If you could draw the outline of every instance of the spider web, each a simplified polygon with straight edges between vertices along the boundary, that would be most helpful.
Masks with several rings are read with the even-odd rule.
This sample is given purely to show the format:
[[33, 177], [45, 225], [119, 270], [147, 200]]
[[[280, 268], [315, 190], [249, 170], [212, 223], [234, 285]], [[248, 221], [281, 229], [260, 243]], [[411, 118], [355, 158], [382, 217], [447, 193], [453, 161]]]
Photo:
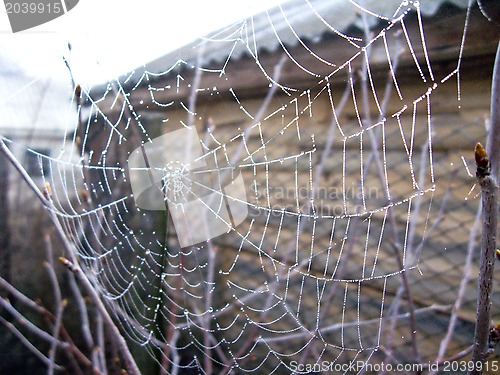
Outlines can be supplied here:
[[[325, 2], [302, 1], [280, 7], [280, 12], [241, 21], [202, 41], [171, 65], [134, 71], [102, 87], [87, 89], [75, 98], [81, 120], [78, 129], [65, 145], [81, 155], [79, 162], [38, 155], [42, 173], [49, 165], [53, 207], [91, 277], [113, 309], [129, 339], [143, 347], [169, 372], [176, 373], [192, 367], [208, 373], [215, 371], [264, 373], [293, 371], [302, 374], [311, 370], [296, 364], [352, 365], [355, 372], [384, 358], [379, 349], [385, 345], [387, 327], [400, 320], [406, 325], [414, 307], [400, 297], [402, 285], [419, 276], [419, 260], [433, 210], [432, 199], [435, 189], [431, 111], [433, 93], [450, 80], [457, 82], [461, 55], [449, 70], [436, 73], [427, 50], [424, 10], [418, 1], [403, 1], [390, 8], [371, 2], [339, 1], [337, 7], [346, 20], [325, 13]], [[140, 209], [130, 184], [134, 177], [128, 163], [135, 150], [143, 150], [161, 136], [181, 128], [197, 131], [204, 167], [185, 173], [186, 163], [167, 171], [167, 165], [146, 165], [145, 170], [164, 173], [156, 186], [165, 194], [159, 209]], [[241, 225], [233, 225], [207, 202], [204, 207], [226, 224], [225, 234], [181, 248], [178, 223], [172, 215], [171, 206], [201, 198], [213, 192], [218, 208], [236, 202], [249, 211]], [[240, 78], [267, 81], [263, 99], [254, 99], [240, 88], [235, 68], [243, 60], [258, 67], [260, 77]], [[332, 59], [315, 50], [315, 38], [325, 33], [341, 40], [345, 48]], [[397, 69], [402, 55], [412, 60], [404, 73], [419, 76], [418, 91], [406, 92]], [[285, 74], [289, 66], [317, 83], [305, 89]], [[236, 196], [226, 191], [240, 174], [244, 180], [245, 196]], [[265, 48], [279, 57], [273, 64], [262, 64]], [[303, 23], [295, 8], [314, 16], [313, 26]], [[291, 47], [307, 50], [308, 59], [298, 60]], [[211, 87], [200, 87], [202, 75], [215, 84]], [[407, 22], [415, 22], [417, 33], [408, 32]], [[211, 183], [199, 182], [203, 174], [211, 175]], [[374, 66], [385, 66], [384, 74], [372, 71]], [[308, 37], [307, 29], [324, 30]], [[259, 37], [267, 29], [267, 38]]]

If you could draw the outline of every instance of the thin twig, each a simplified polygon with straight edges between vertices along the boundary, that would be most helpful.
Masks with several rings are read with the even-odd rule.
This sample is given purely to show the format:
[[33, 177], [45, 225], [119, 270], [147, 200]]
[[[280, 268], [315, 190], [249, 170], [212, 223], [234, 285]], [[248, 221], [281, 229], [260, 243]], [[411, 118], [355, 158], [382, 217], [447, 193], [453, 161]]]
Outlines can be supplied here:
[[[215, 250], [210, 240], [207, 244], [208, 249], [207, 264], [207, 286], [204, 291], [205, 312], [209, 312], [212, 307], [212, 296], [213, 290], [211, 286], [214, 284]], [[211, 375], [213, 372], [213, 361], [210, 354], [210, 348], [211, 334], [210, 329], [211, 313], [201, 314], [203, 317], [203, 331], [204, 371], [207, 375]], [[188, 104], [189, 111], [188, 114], [188, 125], [194, 125], [194, 117], [196, 110], [197, 95], [201, 80], [202, 73], [202, 69], [196, 69], [196, 71], [192, 86]], [[206, 43], [203, 43], [198, 53], [196, 66], [201, 67], [203, 63], [203, 57], [206, 45]], [[208, 233], [207, 222], [204, 220], [205, 232]], [[170, 328], [175, 329], [173, 325]], [[164, 246], [168, 246], [166, 242]], [[175, 347], [174, 342], [172, 346]]]
[[489, 138], [487, 144], [487, 151], [490, 161], [490, 170], [492, 176], [498, 184], [499, 179], [500, 157], [500, 41], [499, 44], [495, 60], [495, 64], [493, 76], [491, 109]]
[[[418, 196], [413, 211], [414, 220], [409, 219], [409, 224], [407, 240], [407, 254], [411, 254], [411, 259], [403, 266], [410, 267], [418, 261], [425, 239], [429, 237], [431, 232], [436, 227], [432, 227], [422, 240], [420, 246], [414, 250], [412, 246], [418, 221], [417, 219], [423, 197]], [[389, 310], [390, 314], [398, 314], [404, 292], [406, 293], [406, 298], [412, 301], [411, 294], [409, 296], [409, 285], [406, 277], [402, 277], [403, 282], [396, 292], [396, 296], [391, 304]], [[428, 145], [425, 143], [421, 150], [420, 165], [420, 173], [418, 181], [419, 186], [424, 186], [426, 177], [424, 172], [427, 159], [428, 149]], [[392, 347], [394, 340], [396, 325], [396, 319], [391, 321], [385, 353], [391, 353]], [[439, 217], [443, 215], [450, 189], [448, 189], [443, 201], [438, 217], [434, 224], [437, 225]], [[416, 320], [413, 316], [410, 320], [410, 327], [416, 334]], [[395, 255], [400, 266], [403, 267], [400, 257], [400, 251], [395, 249]], [[411, 341], [415, 352], [416, 345], [416, 339]], [[385, 373], [385, 368], [382, 372]], [[410, 307], [410, 313], [412, 311]]]
[[[255, 125], [260, 123], [267, 109], [275, 95], [278, 87], [278, 84], [273, 84], [266, 96], [251, 124], [244, 132], [242, 142], [240, 142], [237, 149], [232, 157], [233, 164], [240, 158], [249, 135]], [[228, 374], [232, 369], [231, 362], [236, 362], [236, 360], [240, 359], [244, 361], [250, 357], [241, 358], [245, 353], [257, 340], [259, 331], [259, 327], [255, 325], [247, 340], [235, 355], [232, 355], [232, 360], [227, 361], [224, 363], [225, 367], [221, 374]], [[287, 60], [286, 54], [283, 54], [278, 63], [274, 66], [273, 75], [273, 81], [278, 83], [281, 76], [283, 68]], [[264, 309], [267, 310], [262, 314], [261, 319], [265, 319], [268, 311], [267, 309], [271, 303], [274, 293], [269, 293], [265, 303]], [[278, 282], [275, 284], [275, 291], [279, 286]], [[284, 268], [281, 272], [285, 272]], [[282, 277], [278, 277], [279, 280]]]
[[9, 303], [9, 301], [3, 298], [0, 298], [0, 305], [14, 317], [18, 323], [24, 327], [32, 333], [42, 339], [63, 349], [67, 350], [70, 346], [70, 344], [59, 340], [43, 330], [38, 327], [25, 317], [16, 309]]
[[[414, 306], [412, 296], [406, 271], [406, 260], [402, 256], [398, 239], [396, 220], [393, 210], [388, 210], [388, 217], [391, 223], [393, 238], [391, 244], [394, 251], [394, 256], [401, 271], [400, 275], [405, 292], [405, 296], [407, 301], [410, 314], [410, 333], [413, 355], [415, 361], [420, 363], [420, 355], [417, 342], [417, 334], [416, 319], [414, 313]], [[367, 45], [364, 55], [364, 63], [362, 67], [362, 80], [361, 85], [363, 105], [365, 110], [364, 117], [364, 126], [369, 127], [367, 131], [374, 158], [378, 176], [382, 186], [386, 185], [384, 167], [378, 153], [378, 143], [371, 127], [371, 121], [368, 89], [369, 71], [369, 57], [371, 50], [371, 46]], [[362, 13], [362, 19], [366, 40], [372, 40], [368, 23], [366, 13]], [[390, 204], [391, 200], [388, 190], [384, 189], [387, 200]]]
[[[0, 276], [0, 287], [9, 293], [11, 297], [15, 299], [18, 302], [29, 308], [45, 317], [52, 325], [55, 320], [55, 316], [49, 311], [42, 306], [39, 305], [27, 297], [23, 294], [17, 289]], [[93, 373], [97, 375], [102, 374], [95, 366], [94, 368], [92, 363], [80, 350], [74, 343], [69, 335], [63, 325], [61, 328], [61, 335], [68, 344], [69, 342], [71, 354], [73, 354], [77, 360], [85, 366], [92, 369]]]
[[436, 362], [426, 363], [422, 364], [424, 370], [436, 365], [437, 363], [437, 366], [441, 366], [447, 363], [460, 360], [470, 354], [473, 350], [474, 346], [472, 345], [467, 348], [447, 358], [435, 361]]
[[6, 291], [11, 297], [15, 298], [16, 301], [21, 303], [36, 312], [43, 315], [48, 311], [45, 308], [39, 305], [35, 302], [22, 293], [16, 288], [9, 283], [2, 277], [0, 275], [0, 287]]
[[[47, 270], [52, 286], [56, 309], [55, 319], [53, 331], [53, 337], [58, 340], [59, 337], [60, 330], [62, 323], [62, 319], [64, 308], [67, 302], [62, 300], [61, 290], [54, 268], [52, 244], [49, 233], [44, 236], [45, 245], [47, 256], [47, 261], [44, 265]], [[57, 347], [54, 341], [51, 345], [49, 352], [49, 358], [50, 362], [48, 367], [47, 374], [52, 375], [54, 372], [55, 359]]]
[[[472, 359], [473, 363], [484, 363], [491, 352], [488, 344], [489, 338], [491, 307], [491, 298], [493, 283], [493, 275], [495, 262], [496, 246], [498, 206], [498, 186], [492, 177], [488, 175], [480, 176], [478, 172], [478, 177], [481, 188], [482, 196], [482, 211], [483, 215], [482, 230], [482, 238], [478, 290], [478, 299], [474, 345], [474, 349]], [[482, 366], [478, 366], [469, 374], [482, 374], [483, 370]]]
[[[105, 306], [93, 284], [89, 280], [80, 267], [74, 254], [69, 253], [70, 256], [74, 261], [69, 269], [74, 273], [78, 281], [82, 284], [92, 300], [100, 314], [101, 314], [104, 322], [109, 331], [111, 337], [116, 345], [119, 352], [123, 357], [128, 373], [136, 375], [140, 375], [140, 371], [130, 351], [124, 338], [121, 334], [117, 326], [109, 314]], [[64, 232], [59, 222], [54, 216], [53, 221], [58, 231], [64, 236]], [[71, 250], [69, 240], [66, 238], [68, 249]], [[50, 210], [51, 217], [53, 214]]]
[[[207, 284], [204, 291], [205, 307], [205, 311], [210, 312], [212, 308], [212, 304], [213, 300], [212, 297], [213, 293], [214, 277], [215, 271], [214, 271], [216, 259], [215, 258], [215, 250], [213, 244], [210, 242], [208, 242], [207, 265], [208, 268], [207, 273]], [[203, 320], [203, 327], [204, 329], [203, 334], [205, 358], [204, 359], [204, 371], [209, 375], [213, 373], [213, 368], [212, 359], [210, 355], [210, 344], [211, 338], [210, 325], [212, 314], [208, 312]]]
[[88, 318], [88, 313], [86, 303], [76, 282], [74, 275], [70, 272], [68, 276], [69, 282], [69, 286], [72, 293], [80, 314], [79, 316], [82, 333], [83, 338], [87, 347], [92, 353], [92, 360], [95, 365], [96, 363], [94, 353], [94, 341], [90, 330], [90, 326]]
[[[458, 320], [458, 316], [467, 287], [472, 276], [471, 274], [471, 270], [473, 262], [473, 257], [476, 247], [476, 239], [478, 232], [481, 215], [481, 207], [478, 207], [478, 209], [474, 223], [470, 232], [468, 248], [466, 259], [463, 271], [463, 277], [461, 281], [457, 295], [450, 318], [447, 332], [444, 338], [442, 339], [437, 357], [434, 362], [438, 363], [443, 360], [450, 342], [455, 331], [456, 324]], [[436, 372], [433, 371], [428, 374], [432, 375]]]
[[[375, 319], [364, 320], [359, 322], [355, 321], [346, 323], [336, 323], [320, 329], [318, 334], [316, 331], [296, 333], [289, 334], [278, 337], [273, 337], [267, 338], [263, 336], [261, 340], [267, 344], [273, 342], [280, 342], [301, 339], [306, 339], [314, 335], [330, 333], [351, 327], [364, 326], [371, 326], [380, 322], [380, 318], [373, 318]], [[434, 305], [432, 306], [425, 307], [415, 310], [415, 314], [419, 315], [435, 311], [446, 312], [452, 307], [449, 305]], [[411, 318], [410, 312], [406, 313], [385, 317], [381, 320], [389, 320], [393, 319], [400, 320]]]
[[107, 368], [105, 352], [105, 342], [104, 327], [102, 315], [96, 310], [95, 324], [97, 333], [97, 338], [98, 346], [92, 351], [97, 353], [97, 359], [100, 368], [104, 375], [108, 374], [107, 373]]
[[[383, 97], [380, 108], [381, 111], [379, 115], [378, 122], [384, 121], [384, 120], [393, 90], [392, 73], [389, 71], [387, 75], [386, 83]], [[361, 190], [362, 181], [364, 181], [375, 159], [379, 145], [376, 139], [374, 138], [370, 154], [367, 160], [366, 165], [363, 169], [358, 189]], [[328, 313], [330, 306], [334, 300], [334, 296], [338, 288], [339, 283], [335, 283], [326, 299], [327, 305], [322, 307], [322, 319], [324, 315]], [[351, 241], [349, 246], [343, 255], [345, 261], [340, 266], [337, 270], [337, 275], [342, 275], [347, 263], [346, 259], [348, 259], [356, 241]], [[401, 48], [396, 51], [392, 62], [393, 72], [397, 70], [403, 49]], [[355, 238], [359, 225], [359, 221], [357, 217], [353, 217], [353, 224], [350, 228], [350, 234], [351, 238]], [[344, 94], [346, 99], [348, 98], [348, 94], [351, 94], [351, 85], [349, 82], [352, 77], [352, 73], [348, 80], [347, 86]], [[338, 118], [345, 104], [343, 95], [341, 102], [340, 107], [337, 111], [337, 116]], [[306, 356], [302, 355], [300, 364], [305, 360]], [[358, 197], [356, 205], [360, 203], [362, 197]], [[369, 112], [367, 111], [365, 115], [369, 120]], [[368, 110], [368, 105], [365, 104], [366, 110]], [[321, 162], [324, 162], [325, 154]], [[381, 135], [377, 134], [376, 138], [377, 138]], [[328, 137], [328, 142], [330, 142], [330, 137]], [[368, 27], [365, 24], [365, 29]], [[321, 168], [320, 171], [316, 173], [321, 173]], [[307, 352], [308, 348], [304, 351]]]

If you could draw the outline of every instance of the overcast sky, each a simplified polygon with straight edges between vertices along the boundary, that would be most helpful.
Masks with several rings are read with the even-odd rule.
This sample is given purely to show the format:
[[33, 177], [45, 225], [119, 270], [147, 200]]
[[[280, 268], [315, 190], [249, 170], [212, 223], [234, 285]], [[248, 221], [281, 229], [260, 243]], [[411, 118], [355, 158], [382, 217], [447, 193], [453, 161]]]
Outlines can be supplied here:
[[[14, 63], [28, 70], [35, 75], [53, 74], [57, 75], [66, 74], [62, 61], [62, 55], [69, 57], [74, 75], [78, 81], [87, 85], [101, 82], [126, 72], [190, 42], [198, 37], [271, 7], [286, 0], [135, 0], [80, 0], [77, 6], [63, 16], [43, 25], [18, 33], [12, 33], [4, 6], [0, 16], [0, 50], [11, 57]], [[67, 46], [69, 41], [73, 47], [70, 55]]]

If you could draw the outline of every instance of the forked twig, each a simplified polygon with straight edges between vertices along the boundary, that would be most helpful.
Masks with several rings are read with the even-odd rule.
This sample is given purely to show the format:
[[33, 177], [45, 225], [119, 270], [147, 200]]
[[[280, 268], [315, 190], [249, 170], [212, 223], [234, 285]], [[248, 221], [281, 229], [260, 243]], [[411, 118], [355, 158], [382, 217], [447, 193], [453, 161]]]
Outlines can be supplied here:
[[[8, 293], [19, 303], [39, 314], [44, 317], [51, 325], [56, 320], [55, 316], [49, 311], [42, 306], [36, 303], [27, 297], [1, 277], [0, 278], [0, 288], [4, 289]], [[61, 327], [61, 336], [70, 346], [68, 350], [72, 356], [85, 366], [92, 369], [93, 374], [99, 375], [101, 373], [92, 363], [80, 350], [74, 343], [63, 325]]]

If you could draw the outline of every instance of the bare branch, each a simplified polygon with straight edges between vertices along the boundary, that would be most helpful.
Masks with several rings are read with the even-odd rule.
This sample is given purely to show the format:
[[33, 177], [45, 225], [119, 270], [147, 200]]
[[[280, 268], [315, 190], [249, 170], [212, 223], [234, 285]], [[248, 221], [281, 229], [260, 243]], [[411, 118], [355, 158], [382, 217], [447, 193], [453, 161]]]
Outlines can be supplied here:
[[[52, 324], [57, 320], [53, 314], [42, 306], [39, 305], [24, 295], [20, 291], [0, 277], [0, 287], [7, 291], [13, 299], [38, 313], [44, 317], [48, 321]], [[74, 343], [64, 327], [65, 326], [61, 326], [61, 335], [70, 346], [70, 353], [74, 355], [77, 360], [85, 366], [92, 369], [93, 373], [97, 375], [102, 374], [93, 365]]]
[[8, 159], [38, 198], [46, 208], [57, 232], [66, 250], [71, 261], [75, 267], [75, 274], [77, 278], [81, 283], [89, 294], [96, 306], [103, 316], [104, 320], [109, 331], [116, 343], [119, 351], [124, 358], [126, 366], [130, 374], [141, 374], [129, 350], [126, 342], [116, 326], [101, 300], [100, 295], [77, 263], [74, 247], [67, 237], [55, 213], [54, 208], [51, 203], [41, 192], [28, 174], [6, 145], [3, 138], [0, 138], [0, 150]]
[[[478, 288], [478, 299], [474, 345], [472, 360], [474, 364], [485, 362], [491, 352], [488, 344], [489, 338], [491, 310], [491, 298], [493, 283], [493, 275], [495, 262], [498, 213], [498, 186], [493, 177], [489, 175], [489, 165], [484, 174], [480, 170], [480, 166], [478, 163], [478, 170], [477, 174], [482, 194], [482, 211], [483, 215], [481, 255]], [[482, 374], [483, 370], [482, 365], [469, 372], [471, 374]], [[480, 148], [476, 146], [476, 155], [478, 154], [477, 149]]]
[[82, 332], [83, 338], [87, 346], [92, 351], [94, 347], [94, 341], [90, 330], [90, 326], [88, 318], [88, 313], [86, 303], [76, 282], [74, 275], [70, 272], [68, 275], [69, 282], [69, 286], [80, 313], [80, 321]]
[[70, 344], [61, 341], [38, 327], [29, 320], [27, 319], [17, 310], [4, 298], [0, 298], [0, 305], [14, 317], [18, 323], [24, 327], [30, 332], [40, 338], [65, 350], [69, 349]]
[[39, 305], [26, 296], [0, 276], [0, 287], [2, 288], [19, 302], [40, 314], [44, 314], [48, 311], [45, 308]]
[[107, 369], [105, 351], [105, 344], [104, 327], [102, 315], [98, 312], [96, 312], [96, 322], [95, 324], [97, 328], [97, 337], [98, 347], [93, 349], [92, 358], [95, 358], [94, 355], [96, 352], [97, 361], [104, 375], [108, 374], [107, 373]]
[[[52, 244], [49, 234], [45, 234], [44, 239], [47, 257], [47, 262], [44, 263], [44, 266], [47, 270], [52, 286], [56, 309], [55, 319], [53, 331], [53, 338], [58, 339], [60, 330], [62, 323], [62, 319], [64, 308], [66, 305], [67, 301], [63, 301], [58, 280], [54, 270], [53, 255]], [[49, 359], [50, 361], [47, 373], [51, 375], [54, 373], [55, 358], [57, 349], [54, 341], [51, 345], [49, 352]]]
[[62, 370], [62, 367], [54, 363], [36, 348], [17, 328], [11, 323], [6, 320], [0, 316], [0, 322], [4, 324], [28, 349], [31, 352], [37, 357], [45, 364], [48, 366], [52, 366], [55, 370]]

